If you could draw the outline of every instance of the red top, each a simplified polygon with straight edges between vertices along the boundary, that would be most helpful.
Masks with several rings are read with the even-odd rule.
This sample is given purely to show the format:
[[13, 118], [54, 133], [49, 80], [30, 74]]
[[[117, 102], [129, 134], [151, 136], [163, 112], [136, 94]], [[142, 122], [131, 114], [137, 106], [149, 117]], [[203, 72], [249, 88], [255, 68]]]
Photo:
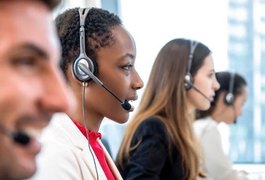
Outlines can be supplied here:
[[[92, 148], [103, 170], [108, 180], [115, 180], [114, 176], [106, 160], [106, 158], [103, 150], [101, 146], [98, 142], [97, 139], [100, 138], [101, 140], [101, 133], [89, 130], [88, 134], [89, 136], [89, 141], [90, 145]], [[86, 128], [81, 124], [78, 122], [73, 120], [74, 123], [86, 138], [87, 138], [86, 132]]]

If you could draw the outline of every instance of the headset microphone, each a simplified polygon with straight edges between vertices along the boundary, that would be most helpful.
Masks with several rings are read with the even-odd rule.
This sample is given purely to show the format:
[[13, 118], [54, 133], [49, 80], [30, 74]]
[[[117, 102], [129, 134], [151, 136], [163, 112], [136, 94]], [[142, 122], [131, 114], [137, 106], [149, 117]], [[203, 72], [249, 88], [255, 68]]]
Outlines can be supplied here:
[[188, 85], [200, 94], [209, 101], [212, 102], [212, 100], [208, 97], [201, 91], [195, 86], [191, 83], [187, 81], [185, 82], [188, 84], [190, 84]]
[[88, 76], [95, 82], [99, 85], [103, 87], [106, 90], [120, 102], [122, 107], [124, 107], [122, 108], [128, 111], [131, 109], [131, 105], [128, 101], [128, 100], [123, 101], [117, 96], [106, 86], [89, 70], [88, 65], [85, 60], [80, 60], [78, 63], [77, 68], [78, 66], [77, 71], [80, 71], [84, 73]]
[[23, 132], [11, 132], [5, 128], [1, 125], [0, 126], [0, 131], [8, 136], [16, 143], [24, 146], [29, 144], [31, 139], [30, 136]]
[[23, 132], [14, 132], [16, 133], [12, 133], [11, 135], [14, 142], [21, 145], [28, 145], [30, 142], [30, 138], [31, 140], [30, 136]]
[[233, 122], [233, 124], [236, 124], [237, 122], [237, 118], [235, 118]]
[[237, 122], [236, 110], [234, 105], [232, 104], [233, 111], [234, 119], [233, 120], [233, 124], [236, 124]]

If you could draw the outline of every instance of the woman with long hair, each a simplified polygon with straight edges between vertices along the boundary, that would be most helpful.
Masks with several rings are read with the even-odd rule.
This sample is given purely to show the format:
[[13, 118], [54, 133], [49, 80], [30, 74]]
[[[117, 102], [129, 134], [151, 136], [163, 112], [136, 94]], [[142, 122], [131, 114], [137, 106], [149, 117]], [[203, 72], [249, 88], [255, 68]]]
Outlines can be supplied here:
[[199, 172], [199, 158], [197, 150], [197, 146], [192, 127], [192, 123], [194, 119], [194, 113], [196, 109], [205, 110], [210, 107], [210, 103], [213, 99], [215, 90], [219, 89], [219, 85], [215, 77], [215, 73], [211, 51], [202, 43], [186, 39], [173, 39], [167, 43], [160, 51], [153, 65], [151, 73], [139, 106], [135, 116], [128, 125], [119, 151], [117, 156], [116, 163], [124, 179], [180, 179], [195, 180]]

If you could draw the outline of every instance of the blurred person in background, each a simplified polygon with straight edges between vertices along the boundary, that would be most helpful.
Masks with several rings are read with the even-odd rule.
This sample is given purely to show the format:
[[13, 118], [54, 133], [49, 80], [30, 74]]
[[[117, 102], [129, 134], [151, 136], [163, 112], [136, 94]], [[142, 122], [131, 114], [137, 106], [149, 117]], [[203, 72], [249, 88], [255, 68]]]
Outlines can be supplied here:
[[214, 92], [218, 89], [219, 85], [216, 80], [213, 60], [210, 49], [203, 43], [187, 39], [178, 38], [170, 41], [164, 45], [158, 54], [152, 68], [151, 73], [139, 106], [135, 116], [129, 123], [125, 131], [125, 135], [118, 153], [116, 161], [118, 167], [124, 179], [131, 179], [174, 180], [178, 179], [185, 180], [194, 180], [198, 175], [202, 176], [199, 169], [199, 158], [197, 150], [197, 142], [194, 135], [192, 125], [194, 118], [195, 109], [206, 110], [210, 107], [210, 101], [213, 101]]
[[194, 128], [197, 135], [200, 141], [202, 148], [202, 168], [207, 175], [208, 180], [242, 180], [247, 179], [247, 173], [243, 171], [238, 171], [233, 168], [233, 164], [229, 160], [223, 149], [221, 139], [221, 132], [219, 132], [217, 127], [220, 122], [223, 122], [230, 125], [236, 123], [237, 119], [242, 113], [242, 109], [247, 99], [247, 83], [243, 76], [237, 73], [228, 72], [229, 71], [217, 72], [216, 77], [221, 87], [216, 91], [216, 94], [209, 110], [205, 111], [197, 111], [196, 115], [196, 119], [197, 119], [194, 123]]

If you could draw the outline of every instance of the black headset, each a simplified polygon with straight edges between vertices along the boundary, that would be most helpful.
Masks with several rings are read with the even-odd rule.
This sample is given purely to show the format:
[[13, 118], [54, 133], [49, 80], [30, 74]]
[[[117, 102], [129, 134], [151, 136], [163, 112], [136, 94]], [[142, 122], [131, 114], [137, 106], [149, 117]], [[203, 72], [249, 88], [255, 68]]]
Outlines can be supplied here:
[[186, 74], [184, 78], [184, 84], [185, 88], [187, 91], [191, 89], [193, 85], [194, 81], [193, 82], [193, 78], [190, 71], [191, 69], [192, 62], [194, 53], [196, 48], [198, 44], [198, 43], [199, 42], [195, 41], [190, 40], [190, 48], [188, 60], [188, 64]]
[[84, 82], [88, 82], [91, 78], [88, 74], [83, 72], [78, 66], [80, 64], [82, 64], [86, 66], [89, 71], [93, 74], [95, 73], [95, 66], [92, 60], [86, 55], [85, 40], [86, 39], [85, 34], [85, 21], [88, 13], [90, 9], [88, 8], [81, 8], [79, 9], [80, 23], [80, 45], [80, 49], [79, 56], [75, 59], [73, 61], [73, 72], [75, 76], [79, 81]]
[[25, 132], [19, 131], [14, 132], [9, 130], [10, 129], [5, 128], [4, 126], [0, 124], [0, 133], [2, 133], [6, 135], [10, 138], [11, 138], [14, 143], [15, 141], [15, 143], [20, 145], [25, 146], [29, 144], [31, 140], [31, 137], [27, 134]]
[[235, 74], [236, 73], [230, 73], [229, 89], [228, 90], [227, 94], [225, 96], [224, 100], [225, 104], [230, 105], [232, 105], [234, 101], [234, 96], [233, 92], [234, 88]]

